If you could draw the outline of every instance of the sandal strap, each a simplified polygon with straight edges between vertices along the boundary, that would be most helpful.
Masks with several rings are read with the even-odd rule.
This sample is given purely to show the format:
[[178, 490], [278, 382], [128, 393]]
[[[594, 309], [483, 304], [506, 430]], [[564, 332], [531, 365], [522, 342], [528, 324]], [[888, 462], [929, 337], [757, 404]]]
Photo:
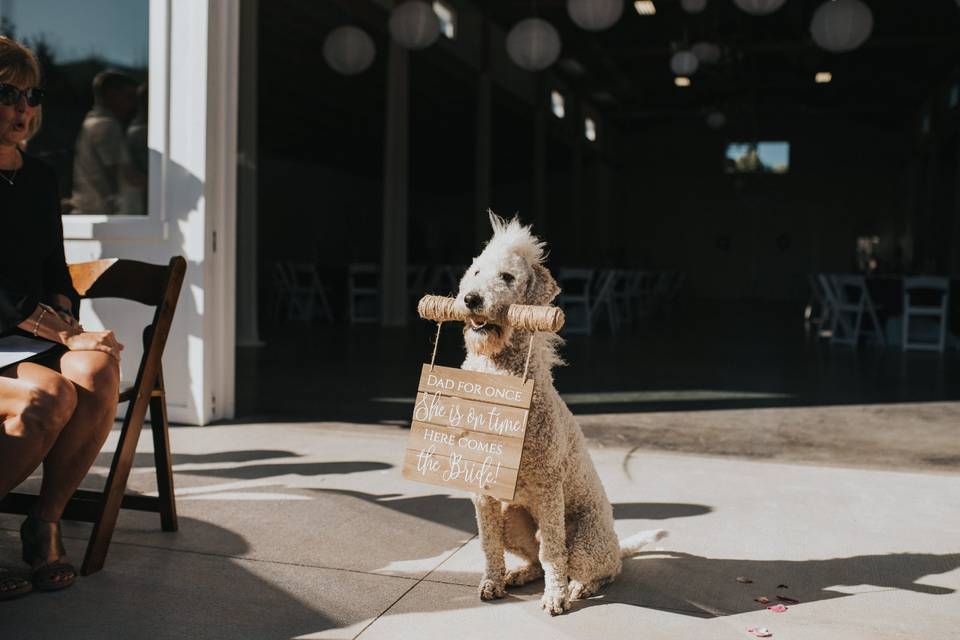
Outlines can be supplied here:
[[59, 521], [52, 522], [41, 520], [30, 515], [25, 522], [21, 532], [31, 540], [23, 542], [29, 542], [29, 553], [34, 558], [60, 558], [67, 554], [61, 538]]

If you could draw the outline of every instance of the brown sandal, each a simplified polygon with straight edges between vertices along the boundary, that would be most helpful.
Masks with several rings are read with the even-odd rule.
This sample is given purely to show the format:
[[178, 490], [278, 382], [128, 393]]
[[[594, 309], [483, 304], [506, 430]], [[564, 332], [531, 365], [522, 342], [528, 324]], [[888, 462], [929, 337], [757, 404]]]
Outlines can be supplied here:
[[58, 561], [67, 554], [61, 539], [59, 522], [49, 522], [41, 520], [29, 515], [21, 526], [20, 532], [23, 549], [22, 559], [33, 567], [32, 581], [35, 588], [42, 591], [53, 591], [71, 586], [76, 580], [77, 572], [71, 564]]
[[0, 601], [11, 599], [25, 595], [31, 592], [33, 588], [31, 581], [22, 575], [13, 572], [5, 568], [0, 568]]

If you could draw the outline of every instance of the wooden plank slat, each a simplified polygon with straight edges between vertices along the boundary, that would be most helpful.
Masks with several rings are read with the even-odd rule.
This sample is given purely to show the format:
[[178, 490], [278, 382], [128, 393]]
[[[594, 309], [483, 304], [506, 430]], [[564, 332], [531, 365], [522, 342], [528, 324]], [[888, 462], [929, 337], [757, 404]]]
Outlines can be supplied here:
[[418, 392], [414, 408], [413, 417], [415, 421], [522, 440], [524, 435], [528, 410], [519, 408], [480, 402], [428, 392]]
[[[421, 450], [406, 449], [402, 474], [404, 478], [411, 480], [488, 495], [501, 499], [512, 500], [514, 496], [518, 470], [501, 466], [499, 469], [464, 459], [460, 460], [434, 453], [431, 457], [421, 456]], [[455, 475], [449, 475], [452, 470]]]
[[414, 421], [411, 427], [411, 433], [407, 446], [411, 449], [428, 449], [432, 444], [438, 453], [450, 458], [455, 453], [467, 460], [482, 463], [488, 458], [504, 467], [518, 469], [522, 451], [522, 440], [478, 433], [467, 430], [422, 423]]
[[511, 376], [504, 376], [439, 366], [434, 366], [432, 370], [430, 364], [423, 364], [418, 390], [433, 393], [439, 392], [443, 394], [466, 399], [528, 409], [532, 398], [533, 380], [522, 381], [518, 378]]

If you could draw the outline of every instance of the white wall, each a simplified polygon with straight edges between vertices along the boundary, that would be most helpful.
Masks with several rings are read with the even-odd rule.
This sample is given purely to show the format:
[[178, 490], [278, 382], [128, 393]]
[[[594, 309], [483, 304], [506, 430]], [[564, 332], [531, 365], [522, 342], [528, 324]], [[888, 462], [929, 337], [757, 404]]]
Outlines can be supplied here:
[[[238, 3], [232, 0], [150, 0], [150, 106], [149, 137], [150, 163], [148, 216], [64, 216], [64, 228], [68, 263], [107, 257], [119, 257], [166, 264], [172, 255], [183, 255], [188, 262], [187, 273], [163, 359], [169, 414], [172, 421], [197, 425], [232, 416], [234, 401], [234, 248], [236, 140], [236, 83], [238, 28]], [[134, 379], [141, 354], [141, 330], [151, 320], [150, 310], [135, 303], [106, 300], [84, 301], [80, 320], [88, 330], [105, 327], [115, 330], [126, 347], [123, 354], [122, 375], [124, 382]]]

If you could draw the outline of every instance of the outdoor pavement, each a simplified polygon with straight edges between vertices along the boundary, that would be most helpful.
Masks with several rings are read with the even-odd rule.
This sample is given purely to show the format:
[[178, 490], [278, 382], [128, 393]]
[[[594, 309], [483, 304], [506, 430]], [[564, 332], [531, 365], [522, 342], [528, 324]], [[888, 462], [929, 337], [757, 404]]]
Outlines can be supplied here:
[[[946, 471], [909, 472], [652, 451], [591, 438], [591, 451], [613, 506], [620, 536], [652, 528], [668, 528], [671, 536], [625, 563], [623, 574], [600, 594], [553, 619], [538, 608], [542, 580], [493, 603], [480, 602], [475, 589], [483, 565], [472, 507], [465, 494], [403, 480], [399, 471], [407, 431], [397, 426], [307, 422], [244, 424], [172, 429], [180, 527], [177, 533], [162, 533], [156, 514], [122, 512], [104, 571], [84, 578], [66, 592], [37, 594], [0, 604], [0, 638], [261, 639], [304, 638], [545, 638], [748, 639], [747, 627], [766, 626], [777, 640], [960, 638], [960, 474]], [[19, 517], [0, 515], [0, 565], [17, 566]], [[147, 437], [130, 480], [132, 489], [150, 491], [153, 480]], [[66, 544], [74, 559], [81, 559], [89, 525], [65, 522]], [[802, 601], [781, 614], [768, 611], [752, 599], [781, 593]], [[110, 454], [103, 454], [89, 479], [95, 488], [106, 473]]]

